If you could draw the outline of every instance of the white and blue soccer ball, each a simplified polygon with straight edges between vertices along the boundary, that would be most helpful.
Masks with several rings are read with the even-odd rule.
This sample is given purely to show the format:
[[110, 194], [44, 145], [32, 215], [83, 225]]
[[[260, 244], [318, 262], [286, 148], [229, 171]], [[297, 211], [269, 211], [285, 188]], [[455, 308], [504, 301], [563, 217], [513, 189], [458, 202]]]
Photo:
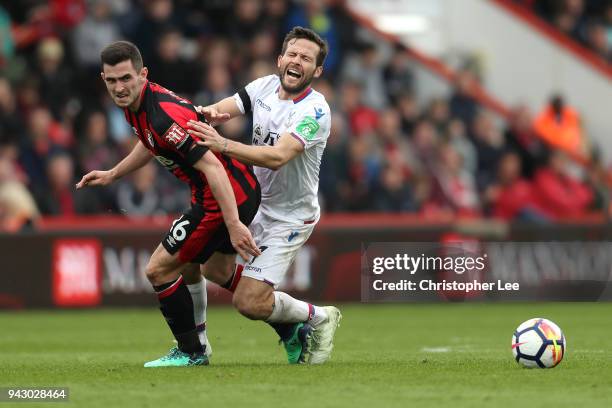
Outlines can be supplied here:
[[519, 325], [512, 337], [512, 352], [515, 359], [520, 365], [530, 368], [538, 367], [543, 368], [552, 368], [558, 365], [562, 360], [565, 354], [567, 348], [565, 337], [561, 329], [556, 324], [549, 320], [542, 318], [533, 318]]

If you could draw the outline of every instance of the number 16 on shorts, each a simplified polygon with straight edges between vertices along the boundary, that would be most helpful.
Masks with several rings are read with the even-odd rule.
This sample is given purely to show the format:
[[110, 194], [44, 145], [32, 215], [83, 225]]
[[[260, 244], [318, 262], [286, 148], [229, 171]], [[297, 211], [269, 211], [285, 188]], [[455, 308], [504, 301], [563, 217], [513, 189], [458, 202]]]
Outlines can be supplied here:
[[175, 249], [179, 248], [184, 240], [190, 235], [192, 231], [197, 225], [193, 225], [192, 221], [187, 214], [185, 214], [176, 220], [174, 220], [169, 232], [165, 237], [165, 241], [168, 247]]

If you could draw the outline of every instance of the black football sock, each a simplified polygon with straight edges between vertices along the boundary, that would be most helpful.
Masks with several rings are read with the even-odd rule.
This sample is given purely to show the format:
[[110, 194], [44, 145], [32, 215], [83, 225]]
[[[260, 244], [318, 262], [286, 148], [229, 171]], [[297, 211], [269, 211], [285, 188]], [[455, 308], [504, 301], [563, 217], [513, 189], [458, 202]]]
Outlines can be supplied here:
[[235, 276], [235, 272], [234, 272], [227, 282], [220, 286], [225, 289], [230, 290], [231, 287]]
[[278, 323], [266, 322], [276, 331], [282, 341], [286, 342], [292, 337], [295, 331], [295, 326], [300, 323]]
[[224, 284], [220, 286], [228, 290], [233, 293], [235, 290], [241, 278], [244, 265], [237, 264], [235, 269], [230, 278], [225, 284]]
[[191, 354], [204, 351], [199, 339], [193, 316], [193, 302], [189, 291], [183, 280], [181, 275], [177, 280], [158, 286], [153, 286], [157, 294], [160, 305], [160, 309], [178, 344], [178, 348], [183, 352]]

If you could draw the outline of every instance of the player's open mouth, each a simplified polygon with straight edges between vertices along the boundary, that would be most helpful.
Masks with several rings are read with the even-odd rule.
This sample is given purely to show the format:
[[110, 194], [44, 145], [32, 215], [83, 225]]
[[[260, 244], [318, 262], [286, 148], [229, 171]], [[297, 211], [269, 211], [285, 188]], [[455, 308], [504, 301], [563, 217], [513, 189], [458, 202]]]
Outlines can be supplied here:
[[296, 70], [292, 69], [288, 69], [286, 72], [286, 75], [290, 77], [298, 79], [302, 77], [301, 73]]

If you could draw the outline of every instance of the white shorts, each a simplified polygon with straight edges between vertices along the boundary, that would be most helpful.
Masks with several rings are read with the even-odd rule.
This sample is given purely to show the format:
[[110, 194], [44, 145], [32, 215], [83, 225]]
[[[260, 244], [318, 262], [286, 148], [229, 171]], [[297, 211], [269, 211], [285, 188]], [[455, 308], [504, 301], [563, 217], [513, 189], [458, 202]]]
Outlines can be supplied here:
[[268, 283], [275, 288], [282, 282], [298, 251], [309, 238], [315, 226], [316, 222], [305, 224], [292, 223], [276, 220], [258, 212], [249, 227], [255, 241], [262, 253], [258, 256], [245, 263], [241, 257], [237, 255], [237, 263], [244, 266], [242, 275]]

